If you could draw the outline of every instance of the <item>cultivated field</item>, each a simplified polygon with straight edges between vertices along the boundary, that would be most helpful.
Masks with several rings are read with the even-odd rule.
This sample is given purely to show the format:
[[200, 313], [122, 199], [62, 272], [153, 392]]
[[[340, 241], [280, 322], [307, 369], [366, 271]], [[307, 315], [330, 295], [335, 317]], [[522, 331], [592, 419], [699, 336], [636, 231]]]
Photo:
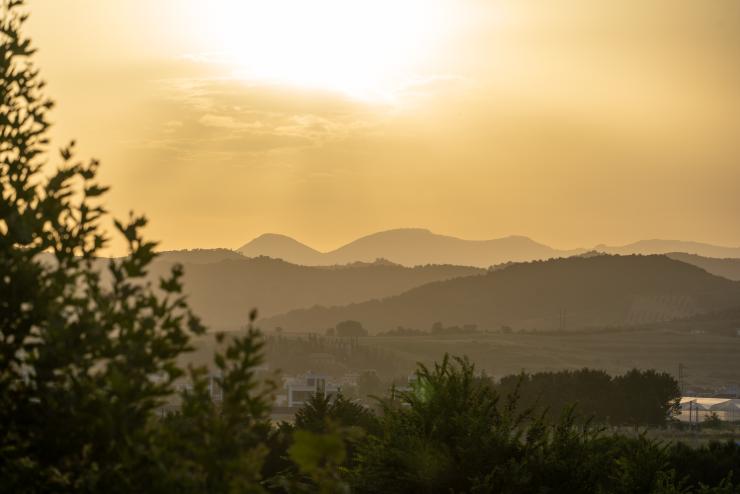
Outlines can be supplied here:
[[634, 331], [576, 333], [488, 334], [465, 337], [381, 337], [367, 338], [367, 343], [394, 350], [407, 359], [427, 362], [439, 358], [446, 352], [457, 355], [467, 355], [482, 369], [496, 377], [522, 371], [544, 371], [586, 367], [605, 370], [610, 373], [621, 373], [632, 368], [651, 368], [677, 374], [679, 362], [686, 366], [687, 382], [690, 386], [721, 386], [740, 383], [740, 338], [736, 338], [706, 334], [693, 334], [648, 330]]
[[[740, 386], [740, 338], [705, 334], [693, 334], [660, 330], [618, 331], [563, 333], [488, 333], [452, 336], [379, 336], [359, 338], [356, 344], [363, 349], [375, 351], [384, 363], [391, 359], [397, 372], [401, 369], [411, 373], [416, 362], [430, 363], [441, 358], [445, 353], [468, 356], [479, 368], [496, 377], [521, 372], [552, 371], [587, 367], [604, 370], [613, 374], [622, 373], [632, 368], [652, 368], [677, 375], [679, 362], [685, 366], [688, 388], [707, 387], [716, 388], [731, 385]], [[315, 342], [310, 349], [306, 343], [306, 358], [316, 351], [337, 356], [347, 370], [361, 370], [373, 365], [366, 360], [355, 369], [352, 355], [338, 354], [331, 343], [337, 339], [319, 338], [327, 344], [317, 350]], [[215, 346], [211, 335], [196, 340], [196, 351], [187, 358], [190, 362], [205, 363]], [[287, 335], [290, 340], [303, 339], [305, 335]], [[306, 363], [306, 370], [322, 370], [310, 363]], [[383, 373], [383, 368], [377, 368], [378, 373]]]

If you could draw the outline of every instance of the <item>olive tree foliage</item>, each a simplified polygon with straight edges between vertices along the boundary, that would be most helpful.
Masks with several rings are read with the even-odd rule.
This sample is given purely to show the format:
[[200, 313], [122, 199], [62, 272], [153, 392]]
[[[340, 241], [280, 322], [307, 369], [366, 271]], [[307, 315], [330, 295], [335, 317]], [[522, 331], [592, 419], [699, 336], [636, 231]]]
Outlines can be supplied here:
[[[244, 338], [236, 338], [216, 360], [227, 399], [217, 408], [203, 392], [207, 377], [202, 369], [189, 369], [195, 392], [183, 397], [183, 411], [170, 421], [156, 421], [155, 412], [173, 392], [174, 382], [185, 373], [178, 367], [176, 357], [189, 350], [191, 337], [206, 330], [189, 308], [182, 292], [182, 268], [177, 266], [156, 285], [145, 278], [156, 244], [142, 238], [145, 217], [131, 214], [127, 221], [115, 221], [115, 232], [127, 241], [128, 256], [102, 264], [98, 257], [109, 240], [101, 222], [109, 217], [100, 200], [108, 189], [97, 181], [98, 162], [77, 160], [72, 143], [62, 149], [57, 158], [50, 157], [48, 136], [51, 101], [44, 93], [44, 85], [33, 62], [34, 47], [21, 31], [26, 17], [22, 0], [0, 0], [0, 425], [0, 491], [15, 492], [153, 491], [158, 485], [162, 491], [186, 491], [186, 483], [195, 491], [257, 491], [261, 453], [256, 436], [267, 415], [266, 391], [258, 391], [252, 369], [260, 362], [261, 342], [252, 328]], [[195, 441], [184, 444], [190, 437], [203, 442], [214, 435], [230, 458], [225, 465]], [[191, 469], [175, 479], [173, 465], [188, 465]], [[228, 470], [240, 470], [241, 474], [227, 475]]]

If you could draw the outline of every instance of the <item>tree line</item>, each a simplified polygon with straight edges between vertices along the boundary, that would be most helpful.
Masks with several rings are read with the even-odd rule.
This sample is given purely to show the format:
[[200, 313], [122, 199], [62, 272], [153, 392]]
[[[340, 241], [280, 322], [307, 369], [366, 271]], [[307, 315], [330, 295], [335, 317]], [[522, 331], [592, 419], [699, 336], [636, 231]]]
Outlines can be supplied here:
[[[380, 401], [378, 414], [340, 397], [333, 401], [316, 395], [299, 413], [293, 426], [284, 425], [283, 433], [297, 440], [333, 437], [337, 448], [325, 450], [337, 475], [311, 478], [313, 489], [343, 489], [349, 492], [428, 493], [468, 492], [485, 493], [558, 492], [567, 493], [727, 493], [739, 491], [733, 481], [740, 473], [740, 447], [732, 442], [712, 442], [694, 449], [682, 443], [663, 444], [641, 435], [629, 436], [610, 433], [583, 421], [574, 407], [565, 407], [555, 420], [548, 419], [541, 409], [522, 406], [516, 393], [503, 395], [465, 359], [447, 357], [430, 367], [420, 365], [413, 388]], [[301, 473], [289, 464], [283, 464], [284, 472]], [[288, 439], [287, 452], [296, 451]]]
[[495, 386], [501, 395], [518, 394], [520, 408], [541, 408], [548, 420], [556, 420], [561, 412], [571, 406], [575, 406], [582, 417], [600, 424], [610, 425], [663, 426], [679, 411], [680, 390], [677, 380], [668, 373], [646, 370], [633, 369], [622, 375], [612, 377], [604, 371], [585, 368], [574, 371], [544, 372], [531, 374], [525, 373], [503, 377]]
[[[342, 397], [330, 401], [317, 396], [298, 413], [294, 424], [272, 424], [269, 417], [274, 384], [256, 378], [264, 353], [264, 337], [253, 327], [254, 311], [244, 332], [214, 352], [210, 368], [218, 371], [223, 400], [211, 400], [209, 366], [180, 366], [177, 359], [192, 350], [192, 338], [207, 331], [183, 295], [182, 269], [177, 266], [155, 286], [145, 278], [157, 246], [141, 235], [146, 219], [132, 214], [126, 221], [114, 220], [115, 230], [128, 244], [128, 255], [108, 262], [106, 283], [93, 265], [110, 239], [101, 222], [110, 218], [101, 201], [108, 188], [97, 181], [98, 161], [77, 159], [73, 143], [62, 148], [49, 175], [48, 112], [52, 107], [32, 58], [35, 49], [21, 31], [26, 18], [22, 0], [0, 0], [0, 493], [108, 493], [419, 492], [541, 492], [720, 493], [737, 491], [739, 447], [731, 442], [693, 449], [681, 445], [665, 446], [646, 439], [601, 434], [567, 411], [554, 422], [519, 404], [515, 393], [503, 396], [464, 359], [446, 359], [431, 367], [419, 367], [412, 390], [394, 392], [372, 411]], [[176, 410], [162, 415], [162, 406], [175, 395], [180, 402]], [[175, 382], [186, 377], [193, 386], [176, 393]]]

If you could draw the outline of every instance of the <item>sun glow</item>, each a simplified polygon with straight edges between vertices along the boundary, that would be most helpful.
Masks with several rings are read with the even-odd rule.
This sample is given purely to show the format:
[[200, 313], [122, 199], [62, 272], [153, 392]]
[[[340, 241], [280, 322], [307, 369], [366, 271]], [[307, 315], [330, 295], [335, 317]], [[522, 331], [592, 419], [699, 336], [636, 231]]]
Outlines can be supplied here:
[[340, 91], [357, 98], [374, 100], [392, 98], [395, 91], [411, 80], [427, 75], [441, 44], [453, 27], [450, 4], [444, 0], [219, 0], [209, 2], [207, 12], [200, 8], [194, 14], [201, 46], [206, 46], [208, 51], [197, 56], [228, 65], [235, 75], [246, 79]]

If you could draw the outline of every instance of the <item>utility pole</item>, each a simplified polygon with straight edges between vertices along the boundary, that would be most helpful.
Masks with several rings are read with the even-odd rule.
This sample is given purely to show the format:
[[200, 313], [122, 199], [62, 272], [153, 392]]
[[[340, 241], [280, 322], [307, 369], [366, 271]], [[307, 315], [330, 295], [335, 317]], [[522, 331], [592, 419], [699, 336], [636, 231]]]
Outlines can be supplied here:
[[567, 322], [566, 318], [567, 316], [567, 311], [564, 307], [559, 310], [559, 323], [558, 327], [559, 331], [564, 331], [566, 330]]
[[682, 396], [685, 395], [685, 381], [686, 377], [688, 377], [686, 373], [686, 368], [684, 364], [680, 363], [678, 365], [678, 382], [680, 391]]
[[567, 329], [567, 309], [565, 308], [563, 308], [563, 331], [566, 331]]

